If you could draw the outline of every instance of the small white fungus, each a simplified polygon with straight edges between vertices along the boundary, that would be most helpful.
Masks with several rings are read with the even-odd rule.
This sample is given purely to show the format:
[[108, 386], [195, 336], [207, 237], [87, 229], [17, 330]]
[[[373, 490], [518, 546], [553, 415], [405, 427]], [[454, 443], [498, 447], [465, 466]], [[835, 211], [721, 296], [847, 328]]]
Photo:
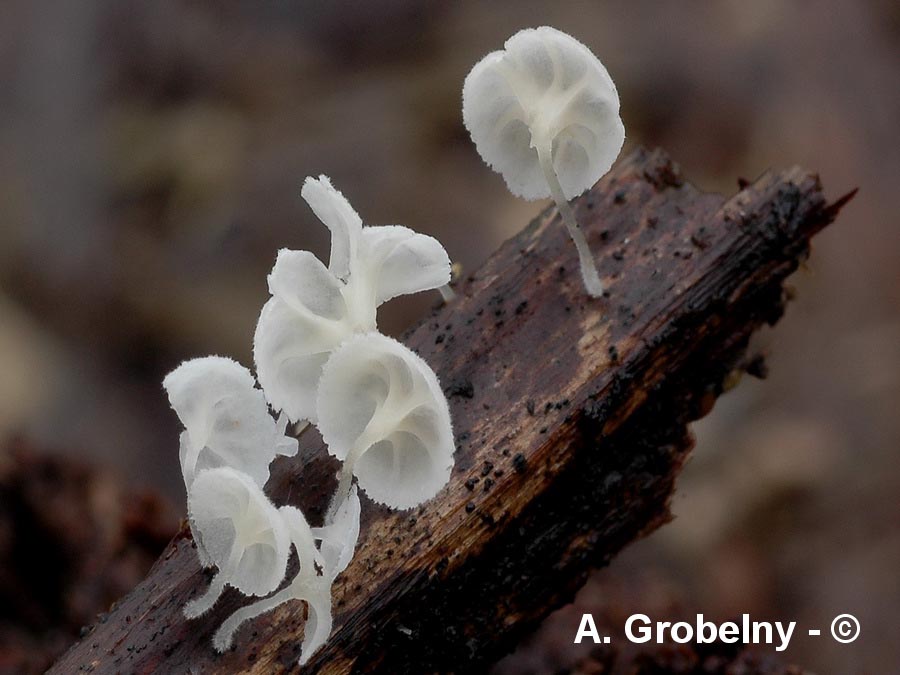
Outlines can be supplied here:
[[[212, 639], [215, 650], [229, 650], [242, 624], [288, 601], [303, 600], [308, 608], [300, 657], [301, 666], [325, 643], [332, 629], [331, 585], [352, 561], [360, 531], [361, 504], [353, 475], [372, 499], [396, 508], [410, 508], [434, 496], [450, 477], [454, 446], [448, 406], [435, 374], [422, 359], [401, 344], [375, 332], [377, 307], [396, 296], [441, 287], [446, 298], [451, 273], [448, 256], [437, 240], [400, 226], [367, 227], [325, 176], [305, 181], [302, 195], [333, 236], [328, 267], [307, 251], [281, 250], [268, 280], [271, 297], [262, 309], [254, 340], [254, 355], [262, 391], [257, 389], [251, 373], [232, 360], [213, 356], [185, 362], [164, 379], [164, 388], [185, 429], [181, 436], [181, 464], [188, 495], [188, 514], [201, 565], [219, 568], [205, 593], [184, 607], [189, 619], [209, 611], [228, 584], [248, 596], [266, 596], [236, 611], [223, 622]], [[272, 459], [279, 454], [296, 454], [298, 441], [285, 435], [288, 420], [317, 423], [332, 454], [344, 460], [339, 485], [322, 527], [311, 528], [300, 510], [291, 506], [276, 508], [263, 492]], [[284, 578], [292, 545], [299, 559], [299, 572], [283, 589], [276, 590]], [[266, 401], [280, 413], [275, 421]]]
[[503, 50], [490, 53], [474, 66], [466, 78], [463, 89], [463, 118], [479, 153], [487, 164], [502, 175], [512, 193], [530, 200], [553, 197], [578, 251], [582, 274], [588, 292], [595, 297], [602, 293], [602, 286], [585, 239], [567, 201], [583, 193], [608, 171], [621, 150], [626, 135], [619, 114], [619, 99], [615, 85], [604, 66], [588, 48], [574, 38], [552, 27], [521, 30], [507, 40]]
[[[300, 665], [304, 664], [316, 650], [326, 642], [332, 628], [331, 585], [335, 577], [346, 567], [353, 554], [359, 529], [359, 499], [354, 492], [343, 511], [333, 525], [328, 528], [311, 529], [301, 511], [291, 506], [280, 507], [279, 514], [287, 527], [299, 559], [299, 571], [293, 580], [285, 588], [270, 596], [238, 610], [226, 619], [214, 635], [213, 642], [216, 651], [223, 652], [231, 647], [235, 634], [243, 623], [286, 602], [298, 600], [307, 602], [307, 617], [304, 627], [304, 636], [301, 646]], [[326, 533], [331, 543], [327, 549], [324, 543], [322, 552], [316, 549], [314, 541], [323, 537], [322, 529], [330, 530]]]
[[322, 369], [332, 350], [353, 334], [376, 330], [376, 307], [393, 297], [441, 287], [450, 281], [450, 261], [438, 240], [400, 226], [363, 227], [361, 219], [341, 193], [334, 189], [326, 176], [317, 179], [307, 178], [302, 191], [303, 197], [332, 234], [332, 249], [328, 268], [309, 252], [281, 249], [269, 278], [269, 289], [272, 297], [263, 307], [254, 338], [254, 355], [259, 379], [269, 402], [275, 409], [284, 411], [292, 421], [316, 420], [316, 392]]
[[325, 366], [318, 392], [318, 426], [331, 454], [344, 462], [338, 491], [330, 511], [332, 515], [346, 497], [352, 475], [356, 475], [360, 486], [372, 500], [396, 508], [411, 508], [433, 497], [448, 481], [453, 464], [454, 444], [448, 405], [437, 378], [427, 363], [401, 343], [377, 333], [368, 333], [348, 339], [333, 354]]
[[202, 564], [206, 567], [214, 565], [219, 568], [206, 593], [185, 605], [185, 616], [194, 618], [208, 611], [215, 603], [227, 585], [233, 586], [246, 595], [263, 596], [275, 590], [284, 578], [291, 543], [288, 528], [278, 511], [263, 493], [261, 488], [243, 472], [227, 467], [219, 467], [200, 471], [191, 485], [188, 494], [188, 511], [191, 528]]

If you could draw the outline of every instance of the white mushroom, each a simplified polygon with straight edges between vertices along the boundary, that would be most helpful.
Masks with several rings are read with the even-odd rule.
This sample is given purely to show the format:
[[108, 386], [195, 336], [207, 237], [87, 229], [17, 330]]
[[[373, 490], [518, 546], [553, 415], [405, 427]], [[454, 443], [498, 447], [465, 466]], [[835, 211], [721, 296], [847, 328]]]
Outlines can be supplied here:
[[273, 297], [263, 307], [254, 337], [254, 355], [259, 379], [268, 400], [276, 410], [284, 410], [291, 420], [316, 420], [316, 390], [323, 366], [331, 351], [352, 334], [376, 329], [376, 309], [380, 304], [397, 296], [441, 287], [450, 281], [450, 263], [446, 252], [437, 240], [401, 226], [364, 227], [360, 218], [340, 192], [334, 189], [327, 177], [307, 178], [301, 195], [332, 233], [331, 255], [328, 268], [309, 252], [281, 250], [269, 278], [269, 290]]
[[[352, 499], [347, 500], [349, 505], [340, 519], [343, 528], [340, 532], [349, 538], [341, 549], [340, 559], [330, 560], [331, 551], [318, 552], [314, 543], [315, 531], [311, 530], [301, 511], [291, 506], [280, 507], [279, 512], [288, 529], [299, 559], [299, 571], [289, 585], [271, 596], [239, 609], [226, 619], [214, 635], [213, 643], [216, 650], [223, 652], [230, 648], [236, 632], [243, 623], [275, 608], [280, 604], [294, 600], [301, 600], [307, 602], [307, 616], [301, 648], [300, 665], [304, 664], [316, 650], [324, 644], [330, 634], [332, 625], [331, 600], [331, 584], [336, 574], [329, 574], [331, 563], [348, 563], [355, 546], [359, 523], [359, 502], [357, 497], [355, 508]], [[355, 535], [351, 521], [355, 518]], [[346, 552], [349, 544], [349, 557]]]
[[[254, 355], [263, 392], [257, 389], [251, 373], [233, 361], [216, 356], [186, 362], [166, 377], [164, 387], [185, 428], [181, 438], [181, 463], [188, 494], [189, 519], [202, 566], [219, 568], [206, 593], [184, 606], [189, 619], [209, 611], [228, 584], [253, 597], [272, 594], [233, 613], [217, 630], [213, 642], [219, 652], [229, 648], [241, 624], [290, 600], [305, 600], [308, 610], [300, 661], [302, 665], [327, 640], [332, 628], [331, 585], [351, 561], [359, 535], [361, 507], [354, 475], [373, 499], [403, 509], [432, 497], [446, 482], [452, 467], [453, 440], [447, 403], [436, 377], [425, 362], [399, 343], [376, 333], [376, 307], [396, 296], [445, 286], [451, 277], [448, 255], [436, 240], [399, 226], [367, 227], [325, 176], [305, 181], [303, 197], [332, 232], [332, 248], [328, 268], [309, 252], [281, 250], [268, 280], [271, 298], [263, 308], [254, 338]], [[284, 435], [288, 421], [318, 421], [332, 453], [345, 460], [339, 488], [323, 526], [312, 530], [300, 510], [287, 505], [277, 510], [262, 491], [274, 455], [296, 453], [297, 441]], [[300, 561], [298, 575], [280, 591], [292, 544]], [[265, 399], [280, 412], [276, 422], [270, 414]]]
[[244, 473], [228, 467], [201, 470], [196, 476], [188, 491], [188, 510], [191, 528], [203, 566], [218, 566], [218, 571], [205, 594], [186, 604], [184, 612], [187, 618], [199, 617], [213, 606], [227, 585], [233, 586], [246, 595], [263, 596], [275, 590], [284, 578], [291, 542], [287, 526], [278, 511], [254, 481]]
[[526, 199], [553, 198], [576, 246], [585, 287], [593, 297], [600, 296], [603, 290], [590, 250], [568, 202], [589, 188], [610, 169], [624, 142], [624, 127], [619, 116], [619, 100], [616, 88], [606, 69], [588, 48], [571, 36], [550, 27], [521, 30], [506, 41], [504, 50], [490, 53], [474, 66], [465, 81], [463, 89], [463, 118], [479, 153], [488, 165], [503, 176], [511, 192]]
[[257, 388], [250, 372], [235, 361], [223, 357], [212, 356], [186, 361], [166, 376], [163, 382], [172, 407], [186, 428], [180, 436], [180, 461], [186, 487], [190, 487], [196, 473], [205, 468], [229, 466], [249, 474], [260, 487], [268, 480], [268, 467], [275, 455], [294, 455], [297, 450], [297, 441], [284, 435], [286, 419], [276, 422], [270, 414], [262, 391]]
[[326, 363], [319, 387], [317, 402], [319, 428], [331, 454], [344, 462], [339, 487], [325, 523], [332, 522], [347, 495], [353, 474], [371, 499], [394, 508], [410, 508], [432, 498], [448, 480], [453, 464], [454, 444], [448, 405], [435, 374], [423, 360], [399, 342], [375, 332], [356, 336], [343, 343]]

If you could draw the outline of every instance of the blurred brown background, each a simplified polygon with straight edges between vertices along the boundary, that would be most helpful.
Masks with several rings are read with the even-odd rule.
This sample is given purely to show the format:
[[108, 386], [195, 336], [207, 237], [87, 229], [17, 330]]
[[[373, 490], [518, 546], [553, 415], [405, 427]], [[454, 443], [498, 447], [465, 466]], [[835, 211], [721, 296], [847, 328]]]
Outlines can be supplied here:
[[[758, 342], [772, 353], [768, 382], [744, 381], [697, 428], [699, 442], [674, 504], [676, 520], [598, 572], [569, 611], [552, 618], [530, 643], [498, 666], [498, 673], [551, 672], [567, 667], [591, 649], [570, 645], [581, 611], [601, 611], [609, 599], [630, 593], [646, 613], [686, 611], [724, 619], [744, 612], [801, 623], [787, 659], [822, 673], [900, 673], [900, 465], [900, 232], [896, 194], [900, 179], [900, 5], [885, 0], [794, 2], [729, 0], [715, 3], [575, 2], [157, 2], [8, 0], [0, 5], [0, 434], [107, 467], [125, 484], [156, 489], [183, 506], [177, 458], [178, 425], [159, 383], [181, 359], [212, 353], [231, 355], [250, 366], [252, 329], [267, 294], [265, 278], [279, 247], [308, 248], [327, 256], [327, 233], [298, 196], [303, 177], [326, 172], [370, 224], [403, 223], [439, 237], [454, 259], [470, 270], [542, 208], [513, 197], [478, 157], [460, 121], [460, 89], [470, 66], [520, 28], [548, 23], [576, 36], [596, 51], [618, 84], [630, 147], [662, 145], [702, 189], [733, 193], [738, 175], [752, 179], [767, 168], [799, 164], [819, 172], [832, 199], [859, 185], [861, 191], [833, 227], [818, 238], [810, 263], [794, 278], [798, 293], [784, 320]], [[397, 300], [379, 314], [384, 331], [396, 335], [437, 296]], [[859, 641], [839, 646], [826, 635], [833, 615], [851, 612], [863, 623]], [[810, 627], [823, 628], [822, 638], [804, 637]]]

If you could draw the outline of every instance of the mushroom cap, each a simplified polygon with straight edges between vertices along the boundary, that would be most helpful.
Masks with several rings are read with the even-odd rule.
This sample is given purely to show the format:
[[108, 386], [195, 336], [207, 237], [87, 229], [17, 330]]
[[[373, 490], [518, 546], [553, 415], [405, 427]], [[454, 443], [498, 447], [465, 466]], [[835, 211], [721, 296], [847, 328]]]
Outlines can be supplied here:
[[424, 361], [401, 343], [377, 333], [367, 333], [350, 338], [333, 353], [324, 368], [317, 399], [318, 426], [331, 454], [341, 460], [354, 456], [353, 469], [360, 486], [371, 499], [394, 508], [410, 508], [432, 498], [448, 481], [453, 464], [454, 444], [448, 405], [435, 374]]
[[307, 312], [300, 312], [279, 295], [269, 299], [262, 308], [254, 336], [253, 352], [258, 377], [266, 398], [275, 410], [283, 410], [292, 421], [308, 420], [316, 422], [316, 393], [323, 366], [333, 349], [353, 332], [345, 321], [336, 321]]
[[188, 487], [201, 469], [227, 465], [247, 473], [261, 487], [268, 478], [268, 466], [277, 454], [296, 454], [297, 441], [284, 435], [284, 431], [271, 416], [262, 391], [257, 388], [250, 371], [231, 359], [212, 356], [186, 361], [167, 375], [163, 382], [171, 404], [185, 428], [180, 438], [180, 457], [185, 483]]
[[435, 289], [447, 283], [451, 280], [451, 265], [448, 254], [437, 239], [398, 225], [365, 227], [362, 233], [360, 262], [361, 276], [365, 275], [367, 287], [374, 290], [376, 307], [397, 296]]
[[605, 67], [587, 47], [566, 33], [547, 26], [519, 31], [507, 40], [503, 50], [490, 53], [474, 66], [466, 78], [463, 89], [463, 118], [479, 153], [488, 165], [503, 176], [511, 192], [528, 200], [550, 197], [550, 190], [539, 162], [536, 147], [547, 148], [552, 154], [552, 162], [566, 198], [571, 199], [585, 191], [609, 170], [620, 151], [625, 137], [624, 127], [619, 115], [619, 100], [616, 88]]
[[301, 195], [322, 223], [326, 225], [331, 232], [331, 246], [329, 270], [337, 277], [345, 281], [350, 271], [351, 260], [356, 256], [358, 243], [363, 225], [361, 218], [341, 192], [334, 188], [328, 176], [320, 175], [318, 179], [311, 177], [305, 179]]
[[[247, 595], [265, 595], [276, 589], [284, 578], [291, 544], [288, 528], [278, 511], [256, 483], [248, 475], [229, 467], [221, 467], [199, 471], [188, 493], [188, 509], [191, 527], [204, 566], [215, 564], [227, 577], [226, 582]], [[236, 563], [233, 569], [228, 568], [231, 563]]]
[[275, 409], [284, 410], [293, 422], [305, 419], [316, 422], [316, 393], [323, 366], [331, 351], [354, 332], [374, 330], [376, 326], [376, 308], [395, 296], [436, 288], [450, 281], [450, 260], [438, 240], [401, 226], [363, 227], [362, 221], [341, 193], [335, 190], [325, 175], [317, 179], [307, 178], [302, 191], [303, 198], [332, 233], [331, 257], [328, 268], [310, 252], [281, 249], [268, 279], [271, 297], [261, 312], [254, 338], [254, 358], [259, 379], [268, 401]]
[[[437, 288], [450, 281], [450, 262], [446, 252], [436, 239], [402, 226], [363, 226], [362, 220], [341, 192], [335, 189], [327, 176], [322, 175], [317, 179], [307, 176], [301, 194], [315, 214], [332, 232], [330, 260], [328, 270], [336, 278], [354, 285], [362, 285], [374, 292], [376, 306], [396, 296]], [[334, 292], [323, 279], [313, 282], [311, 274], [307, 274], [305, 279], [296, 278], [303, 284], [321, 288], [325, 297], [331, 297]], [[279, 295], [276, 289], [271, 289], [272, 281], [270, 276], [270, 287], [273, 295]], [[321, 277], [320, 269], [314, 271]]]

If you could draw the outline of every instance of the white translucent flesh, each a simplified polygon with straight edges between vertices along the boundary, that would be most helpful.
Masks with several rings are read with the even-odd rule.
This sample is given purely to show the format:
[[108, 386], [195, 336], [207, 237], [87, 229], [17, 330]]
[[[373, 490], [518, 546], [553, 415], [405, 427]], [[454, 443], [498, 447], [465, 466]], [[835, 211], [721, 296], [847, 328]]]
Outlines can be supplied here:
[[363, 245], [364, 257], [360, 262], [361, 272], [368, 278], [366, 283], [375, 289], [375, 303], [379, 305], [397, 296], [438, 288], [450, 282], [451, 272], [450, 260], [444, 248], [436, 239], [401, 226], [380, 226], [363, 228]]
[[348, 566], [354, 554], [359, 534], [361, 510], [361, 506], [356, 486], [352, 486], [347, 497], [336, 511], [333, 521], [321, 528], [312, 528], [313, 537], [321, 541], [320, 550], [324, 563], [324, 574], [333, 580]]
[[309, 252], [281, 250], [269, 278], [269, 290], [273, 296], [262, 310], [254, 338], [254, 357], [260, 382], [270, 404], [276, 409], [285, 411], [292, 421], [316, 420], [316, 392], [323, 365], [331, 351], [354, 333], [376, 330], [376, 307], [393, 297], [440, 287], [450, 281], [450, 261], [442, 246], [434, 239], [400, 226], [365, 227], [346, 199], [323, 176], [318, 179], [307, 178], [302, 194], [316, 214], [332, 232], [332, 252], [328, 269]]
[[219, 573], [213, 577], [207, 590], [200, 596], [186, 603], [184, 609], [184, 616], [189, 619], [194, 619], [208, 612], [215, 604], [223, 592], [225, 587], [226, 575]]
[[224, 652], [231, 648], [235, 634], [242, 624], [262, 614], [272, 610], [281, 604], [296, 598], [292, 594], [292, 589], [288, 587], [279, 592], [237, 610], [226, 619], [217, 630], [213, 638], [213, 646], [219, 653]]
[[329, 269], [339, 279], [346, 280], [350, 270], [350, 262], [355, 256], [363, 221], [344, 196], [333, 187], [328, 176], [321, 175], [318, 179], [309, 177], [305, 180], [301, 195], [322, 223], [328, 227], [332, 236]]
[[604, 290], [591, 252], [582, 230], [578, 224], [573, 211], [562, 192], [559, 182], [550, 163], [548, 154], [541, 152], [540, 159], [542, 168], [561, 217], [574, 244], [578, 253], [580, 270], [585, 288], [591, 297], [600, 297]]
[[268, 465], [277, 454], [295, 454], [297, 442], [285, 436], [269, 413], [263, 393], [255, 387], [255, 381], [247, 369], [230, 359], [212, 356], [186, 361], [168, 375], [163, 382], [171, 404], [185, 428], [180, 439], [180, 460], [185, 483], [188, 488], [200, 470], [222, 466], [229, 466], [243, 471], [261, 486], [268, 479]]
[[495, 170], [502, 174], [512, 192], [527, 199], [552, 197], [576, 247], [585, 288], [592, 297], [599, 297], [603, 290], [593, 257], [568, 201], [588, 189], [611, 167], [624, 142], [624, 127], [619, 116], [619, 100], [615, 86], [601, 62], [582, 43], [552, 27], [522, 30], [507, 41], [504, 50], [489, 54], [472, 69], [465, 82], [463, 92], [463, 118], [481, 156]]
[[298, 589], [298, 593], [307, 603], [307, 619], [304, 629], [304, 634], [299, 661], [299, 665], [304, 665], [310, 658], [327, 640], [331, 632], [333, 619], [332, 615], [330, 586], [312, 585], [310, 587]]
[[[435, 374], [423, 360], [397, 341], [376, 333], [370, 333], [349, 339], [334, 353], [325, 366], [317, 400], [319, 428], [332, 454], [345, 462], [343, 470], [345, 480], [351, 471], [371, 499], [395, 508], [409, 508], [430, 499], [447, 482], [452, 468], [454, 446], [448, 405]], [[338, 495], [335, 506], [343, 500], [345, 493]], [[344, 479], [342, 490], [350, 487]]]
[[226, 467], [199, 471], [188, 493], [188, 510], [192, 531], [203, 561], [219, 568], [217, 583], [231, 585], [247, 595], [264, 595], [273, 591], [284, 578], [291, 541], [287, 527], [279, 513], [255, 482], [242, 472]]
[[474, 66], [465, 81], [463, 91], [463, 119], [482, 158], [504, 178], [513, 193], [527, 199], [541, 199], [552, 195], [538, 156], [539, 150], [549, 153], [565, 199], [571, 199], [590, 187], [611, 167], [624, 142], [624, 127], [619, 116], [619, 98], [614, 84], [604, 66], [588, 48], [571, 36], [549, 27], [521, 30], [506, 41], [504, 50], [490, 53]]
[[346, 322], [332, 320], [297, 311], [279, 297], [273, 297], [263, 306], [254, 336], [254, 357], [258, 377], [267, 399], [274, 409], [284, 411], [292, 421], [309, 420], [315, 422], [315, 396], [322, 368], [331, 351], [353, 332]]
[[339, 321], [347, 315], [347, 308], [342, 294], [343, 282], [332, 274], [311, 252], [282, 249], [278, 254], [274, 267], [268, 278], [269, 288], [272, 295], [281, 299], [295, 311], [325, 320]]
[[[269, 597], [237, 610], [221, 625], [214, 635], [213, 644], [217, 651], [223, 652], [231, 647], [235, 634], [242, 624], [287, 602], [299, 600], [307, 602], [307, 617], [301, 649], [300, 664], [304, 663], [327, 639], [330, 634], [332, 625], [331, 600], [331, 583], [335, 575], [318, 575], [317, 566], [324, 567], [326, 572], [330, 569], [328, 560], [318, 553], [314, 545], [314, 535], [300, 511], [293, 507], [285, 506], [279, 510], [300, 559], [300, 568], [296, 576], [288, 586]], [[350, 523], [344, 522], [343, 536], [353, 538], [350, 555], [355, 542]], [[348, 515], [351, 519], [354, 515], [352, 504], [341, 520], [346, 522]], [[358, 499], [355, 515], [357, 534], [359, 517]]]
[[449, 284], [444, 284], [438, 288], [443, 301], [445, 304], [450, 302], [456, 298], [456, 294]]
[[298, 600], [307, 602], [307, 617], [301, 651], [300, 664], [304, 664], [316, 650], [326, 642], [332, 627], [331, 596], [330, 581], [323, 577], [309, 578], [303, 575], [299, 575], [290, 585], [269, 597], [260, 600], [236, 611], [224, 621], [214, 635], [213, 640], [214, 648], [220, 652], [228, 651], [233, 643], [235, 634], [242, 624], [287, 602]]
[[[331, 583], [351, 561], [359, 534], [361, 508], [357, 488], [346, 481], [324, 527], [312, 530], [299, 510], [289, 506], [276, 509], [262, 491], [271, 459], [278, 454], [294, 454], [298, 443], [284, 434], [289, 420], [317, 421], [322, 406], [332, 418], [349, 415], [360, 436], [348, 451], [347, 471], [358, 465], [360, 485], [376, 500], [402, 507], [414, 505], [432, 496], [447, 480], [452, 464], [453, 441], [447, 404], [433, 371], [419, 358], [397, 342], [373, 333], [377, 305], [399, 295], [445, 286], [450, 280], [450, 262], [442, 246], [434, 239], [400, 226], [366, 227], [344, 197], [323, 177], [306, 180], [302, 195], [332, 233], [332, 254], [327, 268], [309, 252], [281, 250], [269, 278], [270, 299], [263, 307], [254, 340], [254, 356], [265, 397], [255, 388], [252, 376], [236, 363], [214, 357], [185, 364], [166, 378], [165, 387], [186, 428], [181, 438], [180, 455], [187, 485], [189, 517], [202, 566], [219, 568], [207, 591], [186, 606], [186, 616], [196, 617], [212, 608], [227, 584], [250, 596], [272, 594], [283, 580], [292, 543], [300, 560], [300, 571], [287, 587], [231, 615], [213, 637], [216, 650], [227, 650], [242, 623], [289, 600], [304, 600], [308, 610], [300, 662], [304, 664], [331, 634]], [[331, 370], [346, 380], [340, 393], [328, 387], [324, 405], [321, 385], [333, 356], [348, 347], [353, 354], [361, 344], [364, 361]], [[364, 397], [379, 398], [381, 408], [368, 410]], [[265, 399], [281, 412], [276, 423], [268, 413]], [[346, 384], [363, 387], [361, 392], [347, 391]], [[340, 411], [344, 401], [352, 407]]]
[[315, 545], [315, 538], [312, 530], [309, 526], [304, 515], [298, 508], [290, 506], [281, 506], [279, 512], [288, 529], [289, 534], [298, 556], [301, 573], [308, 576], [315, 576], [318, 569], [322, 568], [325, 564], [321, 554]]

